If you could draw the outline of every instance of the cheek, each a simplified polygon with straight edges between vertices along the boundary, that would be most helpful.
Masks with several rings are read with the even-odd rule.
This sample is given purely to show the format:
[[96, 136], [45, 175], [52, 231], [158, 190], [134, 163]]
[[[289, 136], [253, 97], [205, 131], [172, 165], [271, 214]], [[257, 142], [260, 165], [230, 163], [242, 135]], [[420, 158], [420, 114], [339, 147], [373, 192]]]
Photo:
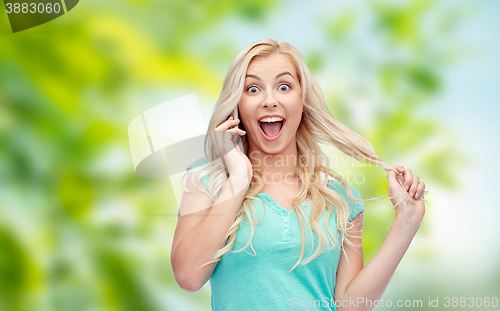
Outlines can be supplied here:
[[241, 108], [239, 108], [239, 116], [238, 116], [240, 120], [240, 128], [244, 129], [244, 130], [248, 129], [250, 122], [249, 124], [249, 119], [250, 121], [252, 117], [248, 114], [248, 112]]
[[249, 126], [245, 119], [243, 118], [241, 118], [240, 124], [239, 128], [240, 128], [248, 133]]
[[239, 116], [242, 122], [247, 122], [253, 118], [255, 112], [252, 108], [252, 105], [247, 101], [243, 101], [242, 99], [239, 104]]
[[289, 106], [290, 108], [288, 111], [289, 116], [295, 118], [293, 119], [298, 119], [300, 120], [304, 111], [305, 107], [301, 102], [297, 103], [297, 101]]

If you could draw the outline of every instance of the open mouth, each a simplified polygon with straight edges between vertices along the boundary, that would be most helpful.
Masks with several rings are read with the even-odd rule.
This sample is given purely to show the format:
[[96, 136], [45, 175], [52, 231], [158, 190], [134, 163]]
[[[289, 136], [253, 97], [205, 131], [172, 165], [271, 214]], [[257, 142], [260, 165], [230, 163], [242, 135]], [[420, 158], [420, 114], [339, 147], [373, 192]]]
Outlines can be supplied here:
[[263, 136], [268, 140], [273, 140], [277, 139], [280, 135], [282, 131], [285, 120], [285, 119], [278, 117], [272, 117], [270, 118], [264, 118], [259, 121], [259, 123]]

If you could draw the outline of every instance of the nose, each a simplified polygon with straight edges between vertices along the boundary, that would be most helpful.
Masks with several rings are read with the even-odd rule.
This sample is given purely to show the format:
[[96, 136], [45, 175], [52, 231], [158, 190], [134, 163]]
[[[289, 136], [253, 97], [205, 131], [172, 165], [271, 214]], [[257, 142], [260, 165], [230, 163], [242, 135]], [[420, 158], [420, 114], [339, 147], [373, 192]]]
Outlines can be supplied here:
[[278, 102], [273, 93], [274, 92], [268, 92], [261, 105], [262, 107], [266, 107], [267, 108], [272, 107], [276, 108], [278, 106]]

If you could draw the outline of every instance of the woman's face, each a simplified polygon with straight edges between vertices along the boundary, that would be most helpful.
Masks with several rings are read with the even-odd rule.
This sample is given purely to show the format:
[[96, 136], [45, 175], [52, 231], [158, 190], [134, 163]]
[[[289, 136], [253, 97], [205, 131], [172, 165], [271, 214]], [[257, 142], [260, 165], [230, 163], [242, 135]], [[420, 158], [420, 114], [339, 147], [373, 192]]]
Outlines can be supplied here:
[[301, 87], [298, 78], [295, 67], [288, 57], [282, 54], [274, 54], [264, 57], [256, 57], [250, 63], [246, 75], [244, 89], [239, 104], [240, 117], [247, 133], [250, 150], [255, 150], [274, 155], [278, 154], [287, 148], [295, 148], [296, 140], [296, 134], [304, 109]]

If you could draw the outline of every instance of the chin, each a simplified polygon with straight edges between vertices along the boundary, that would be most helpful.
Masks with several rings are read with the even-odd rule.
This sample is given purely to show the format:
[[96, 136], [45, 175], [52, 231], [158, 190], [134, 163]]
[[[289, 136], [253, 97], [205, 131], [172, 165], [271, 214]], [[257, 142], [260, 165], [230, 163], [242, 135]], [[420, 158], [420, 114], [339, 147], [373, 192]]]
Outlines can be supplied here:
[[269, 148], [263, 148], [261, 149], [263, 153], [270, 155], [277, 155], [281, 153], [284, 149], [285, 148], [278, 148], [273, 147]]
[[274, 141], [268, 142], [270, 141], [263, 140], [259, 146], [259, 149], [263, 152], [270, 155], [276, 155], [281, 153], [285, 150], [287, 146], [284, 141]]

